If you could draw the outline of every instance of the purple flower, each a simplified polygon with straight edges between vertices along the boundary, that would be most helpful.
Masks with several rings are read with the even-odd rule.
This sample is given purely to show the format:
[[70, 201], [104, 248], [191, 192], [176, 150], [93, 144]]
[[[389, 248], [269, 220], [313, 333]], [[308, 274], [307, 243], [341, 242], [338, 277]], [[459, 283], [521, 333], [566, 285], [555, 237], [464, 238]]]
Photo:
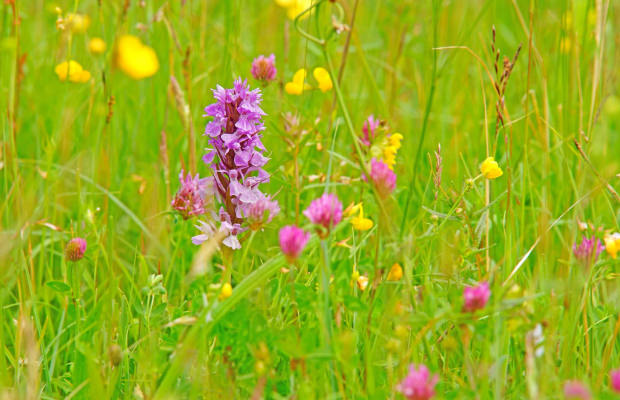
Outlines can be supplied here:
[[611, 387], [616, 393], [620, 393], [620, 369], [610, 370], [610, 383]]
[[277, 72], [275, 65], [275, 57], [273, 53], [268, 57], [261, 55], [253, 60], [251, 69], [251, 73], [253, 77], [257, 80], [262, 81], [266, 84], [274, 80], [275, 80]]
[[396, 175], [389, 167], [389, 166], [382, 161], [372, 158], [371, 163], [370, 176], [381, 197], [386, 197], [390, 195], [395, 189], [396, 185]]
[[578, 381], [566, 381], [564, 385], [564, 394], [567, 399], [572, 399], [589, 400], [591, 399], [591, 395], [588, 388], [582, 383]]
[[179, 176], [181, 185], [171, 204], [172, 208], [176, 210], [186, 219], [195, 216], [205, 214], [208, 203], [208, 196], [213, 194], [213, 178], [199, 178], [198, 173], [194, 178], [188, 173], [184, 178], [182, 170]]
[[260, 198], [255, 202], [244, 205], [243, 211], [249, 225], [250, 229], [256, 231], [262, 228], [266, 224], [268, 224], [280, 211], [279, 203], [275, 200], [272, 200], [270, 196], [266, 196], [261, 193]]
[[299, 256], [309, 239], [310, 235], [300, 228], [294, 225], [290, 225], [282, 228], [279, 232], [279, 240], [281, 249], [288, 261], [291, 265]]
[[232, 89], [225, 89], [218, 85], [213, 92], [216, 102], [205, 108], [205, 115], [214, 118], [206, 125], [205, 135], [209, 136], [210, 151], [203, 157], [203, 161], [211, 166], [216, 196], [222, 205], [219, 212], [221, 224], [220, 230], [225, 229], [230, 235], [223, 243], [229, 247], [240, 248], [236, 235], [248, 229], [241, 226], [245, 221], [247, 211], [254, 203], [266, 197], [258, 188], [260, 183], [269, 182], [269, 174], [262, 168], [269, 159], [263, 155], [265, 149], [261, 141], [261, 132], [265, 129], [261, 118], [266, 114], [260, 109], [261, 94], [259, 89], [250, 90], [247, 81], [243, 81], [239, 78], [235, 81]]
[[330, 228], [338, 224], [342, 218], [342, 205], [335, 194], [324, 194], [319, 198], [312, 201], [307, 209], [302, 213], [314, 224], [319, 225], [326, 229], [327, 233], [329, 232]]
[[65, 249], [65, 258], [69, 261], [75, 262], [83, 258], [87, 247], [87, 243], [85, 239], [77, 237], [70, 240], [67, 245]]
[[397, 387], [398, 391], [404, 395], [409, 400], [427, 400], [433, 397], [435, 394], [434, 388], [438, 380], [437, 374], [431, 377], [428, 369], [424, 364], [420, 364], [417, 370], [414, 364], [409, 365], [409, 373]]
[[376, 130], [382, 124], [380, 120], [374, 118], [374, 115], [370, 115], [364, 123], [362, 128], [363, 136], [360, 140], [366, 146], [370, 146], [376, 135]]
[[463, 294], [464, 300], [464, 305], [463, 309], [467, 312], [473, 312], [480, 309], [483, 309], [488, 301], [491, 293], [487, 282], [483, 282], [478, 285], [474, 287], [465, 287]]
[[576, 242], [573, 245], [573, 252], [576, 258], [587, 266], [589, 266], [592, 261], [596, 261], [599, 255], [605, 248], [600, 240], [594, 236], [590, 238], [584, 236], [578, 247]]

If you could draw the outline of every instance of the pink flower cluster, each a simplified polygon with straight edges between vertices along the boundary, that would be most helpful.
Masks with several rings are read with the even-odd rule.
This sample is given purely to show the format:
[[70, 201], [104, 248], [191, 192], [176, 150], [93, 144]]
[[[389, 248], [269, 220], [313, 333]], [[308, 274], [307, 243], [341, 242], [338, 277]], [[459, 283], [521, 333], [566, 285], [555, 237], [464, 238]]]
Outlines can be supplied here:
[[434, 388], [438, 380], [437, 374], [431, 377], [428, 368], [422, 364], [417, 368], [413, 364], [409, 366], [409, 372], [408, 374], [399, 385], [397, 389], [409, 400], [427, 400], [433, 397], [435, 394]]
[[467, 312], [473, 312], [480, 309], [483, 309], [488, 301], [491, 294], [488, 282], [483, 282], [478, 285], [473, 287], [466, 287], [463, 293], [464, 301], [464, 305], [463, 309]]
[[195, 216], [201, 215], [206, 213], [209, 202], [209, 195], [213, 195], [212, 178], [199, 178], [198, 173], [194, 178], [189, 172], [185, 177], [182, 170], [179, 177], [181, 186], [171, 203], [172, 208], [178, 211], [182, 216], [185, 219]]
[[275, 66], [275, 56], [276, 55], [272, 54], [268, 57], [261, 55], [253, 60], [251, 69], [251, 73], [253, 77], [257, 80], [264, 82], [266, 84], [276, 79], [277, 70]]
[[390, 195], [395, 189], [396, 185], [396, 174], [382, 161], [372, 158], [371, 163], [370, 176], [377, 190], [381, 197], [386, 197]]
[[323, 236], [329, 233], [330, 229], [341, 221], [342, 217], [342, 204], [336, 195], [332, 194], [325, 194], [320, 197], [312, 201], [307, 209], [302, 213], [314, 224], [322, 227], [325, 229], [320, 234]]

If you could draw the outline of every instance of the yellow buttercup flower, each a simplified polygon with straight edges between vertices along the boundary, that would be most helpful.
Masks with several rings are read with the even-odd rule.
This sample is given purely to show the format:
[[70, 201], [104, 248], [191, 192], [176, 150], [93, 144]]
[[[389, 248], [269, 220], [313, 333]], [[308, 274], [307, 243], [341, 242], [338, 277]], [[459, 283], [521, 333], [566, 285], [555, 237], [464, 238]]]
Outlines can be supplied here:
[[394, 264], [393, 264], [388, 274], [387, 279], [389, 281], [397, 281], [401, 279], [403, 275], [403, 270], [401, 266], [397, 263], [396, 263]]
[[104, 40], [100, 38], [96, 37], [93, 37], [89, 42], [88, 47], [90, 52], [94, 54], [101, 54], [105, 52], [106, 48], [106, 44]]
[[117, 67], [130, 77], [137, 80], [153, 76], [159, 70], [159, 64], [157, 56], [154, 50], [150, 47], [143, 44], [139, 38], [132, 35], [124, 35], [118, 40], [115, 51], [115, 63]]
[[305, 91], [311, 90], [311, 86], [309, 84], [305, 83], [305, 79], [307, 75], [307, 71], [303, 68], [295, 73], [291, 82], [286, 83], [285, 87], [285, 91], [289, 94], [294, 95], [301, 95]]
[[604, 239], [605, 244], [605, 248], [607, 252], [613, 259], [617, 259], [617, 254], [620, 250], [620, 233], [613, 233], [615, 234], [605, 236]]
[[364, 231], [371, 229], [374, 225], [372, 220], [369, 219], [364, 217], [363, 208], [360, 202], [358, 209], [359, 209], [359, 214], [351, 219], [351, 223], [352, 225], [355, 230]]
[[480, 166], [480, 170], [483, 176], [488, 179], [494, 179], [499, 177], [503, 175], [503, 171], [502, 170], [494, 159], [493, 157], [489, 157], [483, 161], [483, 162]]
[[227, 282], [222, 285], [222, 287], [219, 296], [218, 295], [219, 300], [223, 300], [231, 296], [232, 294], [232, 287], [230, 283]]
[[[312, 0], [275, 0], [275, 3], [281, 7], [285, 8], [287, 12], [287, 17], [292, 20], [293, 20], [300, 14], [307, 9], [312, 5]], [[306, 13], [301, 19], [305, 18], [311, 13]]]
[[61, 81], [68, 81], [76, 83], [83, 83], [88, 81], [92, 77], [89, 71], [83, 69], [83, 68], [80, 64], [73, 60], [72, 60], [62, 62], [55, 67], [55, 72]]
[[317, 81], [319, 85], [319, 89], [324, 93], [332, 89], [333, 85], [330, 75], [326, 69], [321, 67], [318, 67], [313, 70], [313, 76]]
[[80, 14], [68, 13], [64, 19], [64, 24], [66, 28], [70, 29], [72, 33], [85, 33], [90, 25], [90, 18], [88, 15]]

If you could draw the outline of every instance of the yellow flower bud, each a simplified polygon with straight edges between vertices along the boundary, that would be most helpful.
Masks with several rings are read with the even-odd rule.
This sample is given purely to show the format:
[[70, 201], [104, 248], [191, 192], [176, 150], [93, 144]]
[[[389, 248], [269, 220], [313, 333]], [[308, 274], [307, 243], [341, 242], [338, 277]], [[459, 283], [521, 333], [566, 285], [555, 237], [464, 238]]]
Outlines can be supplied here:
[[294, 95], [301, 95], [304, 91], [308, 91], [312, 88], [309, 84], [305, 83], [305, 80], [307, 75], [307, 71], [303, 68], [301, 68], [295, 73], [291, 82], [286, 83], [285, 87], [285, 91], [289, 94]]
[[613, 233], [615, 234], [605, 236], [604, 239], [605, 244], [605, 248], [607, 252], [613, 259], [617, 259], [617, 254], [620, 250], [620, 233]]
[[105, 52], [106, 48], [106, 44], [104, 40], [100, 38], [96, 37], [90, 40], [88, 45], [89, 51], [93, 54], [101, 54]]
[[319, 88], [322, 92], [326, 92], [332, 89], [333, 85], [330, 75], [326, 69], [321, 67], [318, 67], [313, 70], [313, 75], [319, 84]]
[[493, 157], [489, 157], [483, 161], [483, 162], [480, 166], [480, 170], [483, 176], [488, 179], [494, 179], [499, 177], [503, 175], [503, 171], [502, 170], [494, 159]]
[[223, 284], [218, 298], [220, 299], [218, 300], [224, 300], [231, 296], [232, 294], [232, 287], [230, 283], [227, 282]]
[[402, 278], [403, 274], [403, 270], [401, 266], [397, 263], [394, 263], [391, 268], [388, 274], [387, 279], [389, 281], [398, 281]]
[[115, 50], [115, 64], [119, 69], [132, 78], [137, 80], [153, 76], [159, 70], [159, 64], [157, 56], [154, 50], [150, 47], [143, 44], [139, 38], [131, 35], [122, 35], [117, 43]]
[[71, 60], [62, 62], [55, 67], [55, 72], [61, 81], [68, 81], [76, 83], [82, 83], [86, 82], [90, 79], [91, 75], [88, 71], [84, 70], [80, 64], [73, 60]]

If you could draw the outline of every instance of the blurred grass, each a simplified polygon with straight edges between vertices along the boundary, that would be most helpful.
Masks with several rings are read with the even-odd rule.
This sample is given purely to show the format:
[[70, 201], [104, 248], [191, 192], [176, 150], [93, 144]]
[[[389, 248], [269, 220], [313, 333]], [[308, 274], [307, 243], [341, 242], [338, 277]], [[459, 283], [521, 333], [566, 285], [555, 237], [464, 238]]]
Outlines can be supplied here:
[[[331, 262], [334, 276], [335, 354], [328, 353], [320, 343], [321, 321], [316, 285], [321, 252], [315, 244], [306, 250], [293, 284], [288, 275], [277, 274], [243, 297], [214, 325], [200, 318], [193, 328], [169, 323], [182, 316], [206, 316], [215, 293], [208, 285], [222, 281], [219, 254], [207, 275], [191, 282], [186, 277], [197, 249], [189, 242], [196, 229], [168, 211], [180, 169], [189, 167], [189, 139], [169, 88], [170, 75], [178, 78], [189, 102], [200, 156], [205, 146], [203, 108], [212, 102], [211, 88], [230, 85], [236, 76], [248, 77], [252, 59], [259, 54], [276, 54], [279, 81], [263, 89], [266, 129], [264, 138], [272, 179], [263, 191], [277, 195], [283, 213], [253, 239], [244, 263], [233, 272], [234, 287], [251, 271], [277, 256], [277, 229], [295, 219], [291, 154], [284, 145], [283, 112], [297, 112], [309, 133], [300, 155], [302, 208], [323, 191], [327, 164], [332, 161], [331, 187], [346, 204], [363, 199], [367, 214], [382, 227], [380, 211], [362, 182], [341, 183], [341, 177], [359, 178], [359, 169], [341, 159], [355, 159], [339, 106], [333, 110], [333, 92], [311, 91], [300, 97], [286, 95], [281, 88], [299, 67], [326, 66], [319, 47], [302, 39], [282, 10], [269, 0], [196, 1], [70, 1], [16, 0], [3, 3], [0, 19], [1, 199], [0, 286], [1, 322], [0, 384], [4, 397], [81, 398], [249, 398], [264, 380], [266, 398], [391, 398], [409, 362], [423, 362], [439, 375], [438, 398], [560, 398], [562, 381], [582, 378], [603, 399], [610, 395], [605, 375], [620, 362], [614, 330], [618, 316], [617, 262], [604, 257], [589, 271], [572, 258], [571, 245], [579, 237], [578, 220], [617, 231], [620, 223], [619, 204], [604, 184], [618, 188], [620, 130], [618, 6], [612, 1], [360, 1], [342, 82], [345, 102], [358, 132], [369, 113], [383, 118], [406, 138], [397, 158], [398, 189], [387, 207], [395, 225], [404, 227], [402, 238], [374, 232], [361, 236], [346, 226], [332, 239]], [[122, 32], [137, 35], [157, 52], [161, 68], [154, 77], [135, 82], [111, 66], [111, 46]], [[506, 91], [507, 123], [494, 137], [496, 95], [477, 59], [463, 49], [433, 50], [438, 47], [467, 46], [492, 69], [491, 26], [497, 31], [497, 47], [509, 58], [523, 46]], [[457, 204], [458, 195], [486, 155], [485, 129], [506, 176], [492, 183], [489, 209], [480, 183]], [[491, 303], [480, 320], [459, 315], [463, 285], [484, 279], [493, 280]], [[348, 286], [354, 263], [371, 277], [400, 261], [408, 275], [398, 283], [382, 282], [373, 290], [360, 292]], [[70, 42], [55, 28], [55, 8], [89, 14], [93, 22], [86, 34], [73, 35]], [[52, 69], [70, 55], [94, 75], [88, 84], [60, 83]], [[75, 234], [88, 239], [87, 257], [76, 265], [64, 262], [63, 246]], [[428, 159], [441, 142], [443, 162], [442, 195], [435, 201]], [[527, 335], [538, 324], [544, 327], [543, 355], [535, 357], [526, 349]], [[103, 37], [109, 49], [102, 57], [87, 53], [88, 38]], [[332, 393], [327, 365], [331, 358], [337, 362], [337, 393]], [[112, 344], [121, 345], [123, 360], [114, 367], [107, 352]], [[149, 285], [149, 274], [163, 273], [164, 295]], [[345, 34], [327, 49], [339, 65]], [[508, 283], [509, 273], [538, 239], [537, 246]], [[455, 205], [455, 218], [443, 223], [427, 211], [445, 214]], [[488, 262], [483, 240], [487, 210], [490, 222]], [[426, 126], [417, 167], [413, 168], [426, 117]], [[267, 345], [269, 358], [257, 357], [261, 342]], [[354, 1], [341, 1], [349, 19]], [[61, 281], [70, 286], [66, 293], [50, 282]], [[350, 249], [333, 245], [349, 237]], [[590, 165], [576, 149], [574, 140], [581, 145]], [[313, 16], [301, 24], [314, 30]], [[399, 325], [406, 328], [406, 336], [397, 336]], [[209, 173], [199, 161], [197, 172]]]

